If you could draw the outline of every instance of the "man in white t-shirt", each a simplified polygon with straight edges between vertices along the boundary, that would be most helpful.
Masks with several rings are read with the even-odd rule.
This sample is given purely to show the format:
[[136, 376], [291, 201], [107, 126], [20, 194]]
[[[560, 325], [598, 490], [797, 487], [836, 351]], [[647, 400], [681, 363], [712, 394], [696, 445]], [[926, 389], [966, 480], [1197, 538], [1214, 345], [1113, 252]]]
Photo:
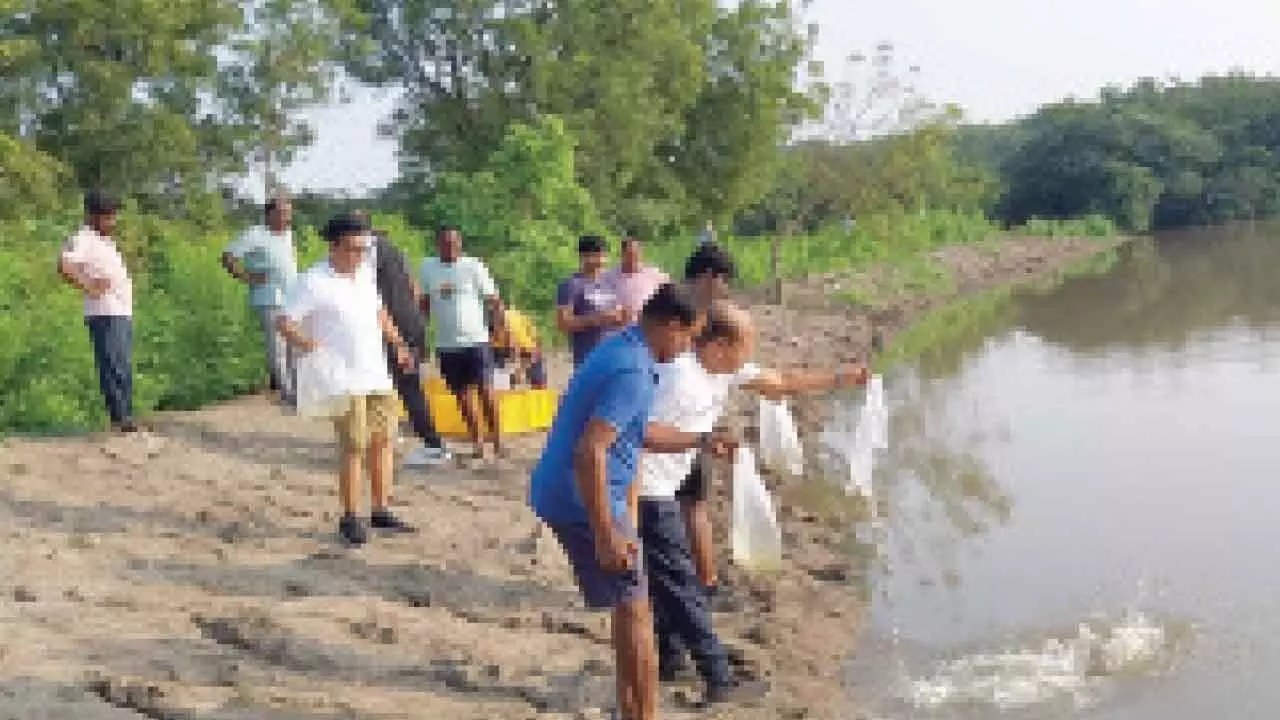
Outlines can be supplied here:
[[290, 285], [297, 276], [296, 252], [291, 231], [292, 207], [288, 197], [279, 195], [268, 200], [265, 206], [266, 224], [252, 227], [228, 245], [221, 258], [222, 264], [229, 274], [249, 286], [249, 301], [261, 324], [271, 387], [279, 392], [282, 403], [292, 404], [294, 400], [295, 378], [294, 360], [288, 347], [276, 329], [276, 323]]
[[[708, 596], [696, 568], [678, 495], [695, 469], [696, 450], [680, 453], [644, 454], [639, 467], [639, 522], [655, 622], [660, 678], [672, 680], [684, 664], [684, 650], [691, 652], [707, 688], [707, 702], [723, 702], [759, 689], [733, 681], [726, 652], [712, 631]], [[746, 362], [754, 350], [754, 331], [746, 312], [721, 301], [711, 303], [694, 350], [659, 368], [656, 395], [649, 423], [651, 431], [666, 427], [686, 433], [711, 434], [726, 411], [731, 390], [739, 388], [774, 398], [798, 393], [866, 383], [867, 369], [857, 363], [828, 373], [781, 373]]]
[[133, 414], [133, 375], [132, 360], [133, 338], [133, 308], [132, 283], [123, 258], [113, 238], [116, 223], [117, 201], [106, 194], [94, 191], [85, 195], [85, 224], [65, 242], [59, 255], [58, 270], [64, 280], [84, 294], [84, 320], [90, 334], [97, 371], [112, 429], [121, 432], [134, 432], [138, 429]]
[[389, 343], [401, 367], [411, 368], [415, 361], [409, 348], [382, 305], [371, 267], [362, 261], [373, 240], [367, 222], [355, 214], [345, 214], [329, 220], [324, 234], [329, 247], [328, 259], [311, 267], [291, 286], [276, 327], [290, 345], [305, 355], [320, 348], [343, 369], [338, 375], [345, 386], [331, 390], [348, 398], [346, 410], [333, 419], [340, 450], [339, 491], [343, 514], [339, 522], [339, 536], [347, 543], [356, 547], [368, 541], [365, 525], [357, 516], [362, 457], [367, 455], [370, 474], [371, 524], [374, 529], [404, 533], [415, 531], [388, 510], [393, 468], [392, 439], [399, 416], [383, 343]]
[[504, 310], [494, 281], [486, 265], [477, 258], [462, 254], [462, 238], [458, 227], [442, 226], [436, 236], [438, 256], [425, 258], [420, 270], [421, 306], [424, 316], [435, 323], [435, 340], [440, 373], [457, 402], [473, 445], [475, 459], [482, 459], [485, 455], [475, 398], [478, 394], [495, 453], [501, 455], [501, 438], [497, 405], [492, 379], [494, 366], [488, 317], [499, 330], [504, 322]]

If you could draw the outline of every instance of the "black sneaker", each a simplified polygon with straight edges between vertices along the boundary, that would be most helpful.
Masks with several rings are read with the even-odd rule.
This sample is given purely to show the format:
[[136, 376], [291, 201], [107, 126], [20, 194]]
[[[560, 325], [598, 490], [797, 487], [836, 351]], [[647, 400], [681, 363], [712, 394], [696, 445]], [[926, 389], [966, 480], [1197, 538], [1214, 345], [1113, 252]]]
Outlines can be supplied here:
[[338, 533], [340, 537], [347, 545], [354, 546], [360, 546], [364, 544], [368, 541], [368, 537], [366, 529], [361, 519], [353, 515], [347, 515], [340, 519], [338, 529]]
[[737, 680], [731, 683], [707, 685], [704, 701], [706, 705], [712, 705], [732, 703], [736, 704], [749, 703], [762, 699], [767, 695], [769, 687], [766, 682], [758, 680]]
[[418, 532], [415, 527], [403, 521], [386, 509], [376, 509], [371, 512], [370, 525], [377, 530], [400, 534], [412, 534]]

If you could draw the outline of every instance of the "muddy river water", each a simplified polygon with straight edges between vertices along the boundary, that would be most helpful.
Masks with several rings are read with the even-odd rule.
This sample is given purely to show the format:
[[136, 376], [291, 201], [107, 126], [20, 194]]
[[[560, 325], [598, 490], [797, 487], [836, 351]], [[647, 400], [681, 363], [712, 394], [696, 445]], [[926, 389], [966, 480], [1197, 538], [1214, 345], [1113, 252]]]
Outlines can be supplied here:
[[1280, 705], [1280, 311], [1280, 226], [1246, 225], [1162, 236], [1128, 247], [1108, 273], [1069, 278], [1057, 286], [978, 303], [955, 336], [925, 355], [886, 372], [891, 447], [880, 456], [873, 487], [877, 519], [866, 525], [872, 616], [848, 672], [856, 703], [875, 718], [1095, 718], [1109, 720], [1189, 720], [1274, 717]]

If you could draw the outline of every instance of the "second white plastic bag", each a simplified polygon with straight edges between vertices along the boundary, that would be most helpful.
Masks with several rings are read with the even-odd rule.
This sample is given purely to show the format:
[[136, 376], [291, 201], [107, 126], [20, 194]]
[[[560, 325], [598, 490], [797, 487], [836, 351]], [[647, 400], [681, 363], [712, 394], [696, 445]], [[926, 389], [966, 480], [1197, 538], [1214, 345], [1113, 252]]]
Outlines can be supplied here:
[[781, 564], [781, 530], [777, 520], [773, 499], [758, 472], [755, 455], [749, 447], [744, 446], [737, 449], [733, 471], [732, 517], [731, 534], [732, 556], [734, 563], [747, 569], [756, 571], [777, 569]]
[[296, 364], [296, 386], [297, 414], [302, 417], [315, 418], [330, 418], [339, 416], [346, 412], [349, 402], [346, 365], [335, 354], [323, 348], [318, 348], [299, 357]]
[[794, 475], [802, 475], [804, 464], [803, 447], [792, 415], [785, 401], [774, 401], [761, 397], [759, 401], [759, 430], [760, 460], [765, 467], [775, 472]]
[[888, 412], [885, 402], [882, 376], [875, 375], [870, 378], [862, 403], [857, 403], [851, 396], [837, 402], [831, 421], [820, 437], [827, 471], [842, 479], [846, 492], [871, 498], [874, 491], [875, 458], [878, 452], [888, 448]]

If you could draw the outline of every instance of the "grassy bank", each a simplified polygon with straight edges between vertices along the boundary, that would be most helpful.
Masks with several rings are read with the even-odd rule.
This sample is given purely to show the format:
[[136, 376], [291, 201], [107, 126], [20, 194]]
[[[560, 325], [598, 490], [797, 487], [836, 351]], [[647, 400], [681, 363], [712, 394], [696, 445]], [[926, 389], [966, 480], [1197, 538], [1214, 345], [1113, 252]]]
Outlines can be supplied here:
[[[217, 260], [233, 230], [136, 215], [126, 209], [121, 216], [120, 241], [135, 279], [136, 341], [136, 406], [141, 414], [160, 409], [191, 409], [259, 388], [264, 380], [262, 351], [242, 287], [226, 277]], [[59, 245], [78, 223], [75, 213], [51, 219], [0, 224], [0, 303], [7, 312], [0, 316], [0, 331], [7, 340], [0, 348], [0, 376], [5, 378], [0, 404], [0, 432], [71, 432], [101, 427], [105, 421], [87, 334], [81, 319], [79, 294], [62, 284], [54, 269]], [[1003, 231], [979, 215], [928, 213], [866, 217], [849, 230], [841, 228], [781, 240], [779, 258], [780, 273], [787, 278], [874, 266], [896, 268], [903, 292], [933, 292], [942, 281], [928, 259], [929, 251], [948, 246], [998, 241]], [[508, 302], [535, 315], [549, 343], [560, 342], [551, 328], [555, 282], [573, 271], [576, 260], [572, 245], [545, 251], [510, 244], [486, 256]], [[743, 286], [759, 285], [771, 279], [772, 238], [721, 237], [739, 265]], [[376, 217], [376, 221], [415, 264], [433, 250], [429, 235], [395, 217]], [[648, 259], [676, 277], [697, 240], [686, 238], [647, 243]], [[302, 266], [324, 257], [325, 247], [313, 229], [303, 228], [296, 233]], [[1037, 234], [1108, 234], [1111, 228], [1090, 221], [1086, 228], [1061, 223], [1035, 228]], [[475, 248], [502, 246], [476, 241]]]
[[954, 373], [965, 354], [979, 346], [992, 333], [1016, 321], [1018, 295], [1051, 292], [1067, 278], [1108, 273], [1120, 259], [1120, 246], [1114, 246], [1076, 263], [1025, 282], [1009, 285], [999, 285], [972, 295], [945, 302], [912, 321], [889, 342], [874, 364], [880, 371], [905, 362], [918, 362], [927, 376], [946, 376]]

